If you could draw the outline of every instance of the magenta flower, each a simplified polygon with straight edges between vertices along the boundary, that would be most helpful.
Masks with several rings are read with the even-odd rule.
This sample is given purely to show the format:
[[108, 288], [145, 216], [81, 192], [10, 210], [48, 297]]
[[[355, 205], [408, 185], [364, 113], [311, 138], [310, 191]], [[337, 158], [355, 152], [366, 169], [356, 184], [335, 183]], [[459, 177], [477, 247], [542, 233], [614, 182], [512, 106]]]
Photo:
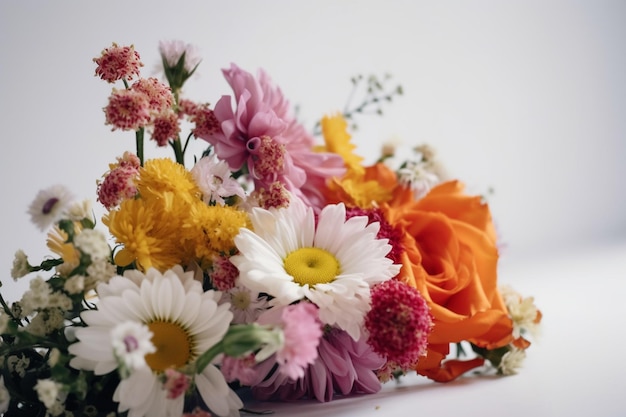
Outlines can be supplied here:
[[134, 46], [126, 46], [120, 47], [114, 42], [111, 47], [106, 48], [102, 51], [101, 56], [93, 59], [97, 66], [95, 71], [95, 75], [110, 83], [123, 79], [132, 80], [134, 76], [139, 76], [139, 69], [143, 66], [138, 53], [134, 50]]
[[385, 359], [374, 352], [364, 339], [356, 341], [344, 331], [337, 329], [330, 329], [321, 339], [318, 348], [318, 358], [306, 369], [303, 377], [293, 380], [279, 372], [271, 372], [273, 364], [271, 358], [259, 364], [259, 372], [268, 376], [262, 381], [256, 384], [252, 388], [253, 395], [260, 400], [273, 400], [292, 401], [304, 398], [316, 399], [321, 402], [331, 401], [336, 395], [369, 394], [379, 392], [381, 385], [375, 372], [385, 364]]
[[214, 115], [218, 122], [220, 129], [215, 132], [198, 132], [199, 137], [206, 140], [214, 146], [218, 157], [228, 162], [231, 169], [238, 170], [245, 165], [254, 180], [256, 188], [270, 189], [270, 184], [278, 181], [285, 185], [285, 188], [315, 207], [321, 207], [324, 203], [321, 189], [329, 177], [344, 175], [345, 170], [343, 162], [340, 156], [328, 153], [317, 153], [313, 151], [314, 139], [292, 116], [289, 103], [284, 97], [280, 89], [274, 86], [265, 72], [260, 71], [258, 80], [251, 74], [232, 64], [230, 69], [222, 70], [234, 93], [237, 107], [233, 110], [230, 96], [224, 96], [215, 104]]
[[374, 351], [386, 357], [388, 362], [387, 368], [396, 368], [402, 371], [406, 371], [414, 367], [417, 363], [419, 358], [426, 353], [427, 341], [433, 326], [432, 318], [427, 304], [424, 298], [416, 289], [397, 280], [392, 279], [376, 285], [372, 290], [371, 299], [371, 308], [365, 319], [365, 326], [369, 333], [368, 343]]

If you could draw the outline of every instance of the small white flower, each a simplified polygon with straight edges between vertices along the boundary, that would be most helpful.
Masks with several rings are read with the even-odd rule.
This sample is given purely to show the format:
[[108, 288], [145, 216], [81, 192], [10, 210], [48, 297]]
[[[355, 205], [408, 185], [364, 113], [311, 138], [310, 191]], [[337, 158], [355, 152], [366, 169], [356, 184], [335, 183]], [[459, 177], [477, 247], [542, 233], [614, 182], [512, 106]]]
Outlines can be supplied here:
[[55, 348], [54, 348], [50, 350], [50, 351], [48, 359], [48, 364], [50, 367], [54, 367], [59, 361], [61, 357], [61, 353], [59, 349]]
[[17, 356], [18, 355], [13, 355], [7, 358], [7, 365], [10, 372], [16, 372], [19, 376], [23, 378], [30, 364], [30, 358], [23, 355]]
[[518, 369], [522, 367], [523, 361], [525, 360], [526, 356], [525, 350], [522, 350], [512, 347], [511, 346], [511, 350], [505, 354], [504, 354], [498, 367], [498, 370], [504, 375], [512, 375], [517, 373]]
[[259, 297], [259, 292], [251, 290], [242, 285], [236, 285], [235, 287], [223, 293], [220, 303], [228, 302], [231, 306], [230, 309], [233, 314], [233, 318], [232, 322], [236, 324], [254, 323], [262, 312], [269, 308], [269, 303], [266, 296]]
[[41, 230], [44, 231], [54, 223], [61, 219], [67, 212], [69, 206], [73, 199], [73, 196], [67, 188], [61, 185], [56, 185], [40, 191], [39, 192], [29, 207], [28, 212], [30, 214], [32, 222]]
[[45, 406], [48, 409], [52, 408], [57, 401], [59, 396], [62, 385], [50, 379], [40, 379], [34, 387], [39, 399]]
[[21, 278], [31, 272], [31, 269], [28, 260], [28, 258], [24, 251], [20, 249], [15, 253], [12, 267], [11, 271], [11, 275], [14, 280]]
[[92, 261], [102, 260], [110, 257], [111, 251], [106, 239], [107, 239], [103, 232], [93, 229], [85, 229], [74, 238], [74, 245], [85, 254], [89, 255]]
[[4, 383], [4, 379], [3, 376], [0, 376], [0, 415], [8, 410], [9, 405], [10, 401], [10, 395]]
[[406, 166], [398, 170], [398, 179], [400, 183], [412, 190], [416, 199], [420, 198], [427, 194], [434, 186], [441, 182], [439, 177], [432, 171], [429, 163], [411, 161], [406, 164]]
[[68, 212], [69, 219], [75, 221], [80, 221], [86, 218], [92, 219], [93, 213], [92, 200], [86, 199], [82, 201], [77, 201], [70, 205]]
[[145, 355], [155, 352], [156, 348], [151, 341], [153, 334], [145, 324], [139, 322], [127, 321], [116, 325], [111, 331], [111, 341], [115, 357], [118, 361], [125, 371], [132, 371], [146, 367]]
[[49, 299], [52, 292], [50, 287], [47, 283], [41, 276], [37, 276], [29, 282], [29, 289], [22, 296], [20, 303], [22, 310], [22, 317], [26, 317], [36, 310], [47, 307], [49, 303]]
[[64, 284], [64, 290], [71, 294], [78, 294], [82, 292], [85, 288], [85, 277], [82, 275], [74, 275], [66, 280]]
[[102, 260], [92, 261], [92, 263], [88, 266], [86, 271], [88, 275], [85, 281], [85, 292], [95, 288], [100, 282], [107, 283], [112, 277], [117, 275], [116, 267], [107, 260]]
[[535, 306], [533, 297], [524, 297], [509, 286], [502, 286], [500, 289], [503, 299], [513, 322], [513, 337], [518, 338], [528, 331], [533, 337], [537, 337], [539, 332], [539, 324], [537, 318], [539, 313], [537, 307]]
[[191, 170], [193, 178], [203, 194], [203, 199], [206, 203], [215, 202], [221, 205], [225, 204], [224, 198], [234, 196], [238, 196], [243, 199], [245, 198], [245, 193], [240, 183], [235, 179], [231, 177], [231, 171], [226, 161], [218, 160], [214, 153], [200, 159]]

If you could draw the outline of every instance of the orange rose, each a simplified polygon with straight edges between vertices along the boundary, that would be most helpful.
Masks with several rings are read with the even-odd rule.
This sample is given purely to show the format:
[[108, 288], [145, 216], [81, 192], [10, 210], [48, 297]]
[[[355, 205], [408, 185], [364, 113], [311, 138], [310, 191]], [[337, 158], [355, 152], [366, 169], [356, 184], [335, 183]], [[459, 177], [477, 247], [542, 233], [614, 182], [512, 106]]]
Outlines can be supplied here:
[[402, 243], [405, 249], [402, 259], [403, 266], [398, 278], [419, 290], [430, 306], [433, 317], [434, 327], [429, 339], [427, 355], [419, 360], [416, 368], [417, 372], [437, 381], [449, 381], [467, 371], [483, 364], [482, 358], [467, 361], [455, 360], [442, 361], [449, 353], [451, 343], [467, 341], [484, 348], [491, 349], [507, 345], [512, 341], [512, 323], [504, 303], [497, 289], [497, 267], [498, 255], [495, 232], [488, 206], [480, 198], [462, 194], [463, 186], [457, 181], [450, 181], [436, 187], [422, 199], [415, 201], [409, 189], [397, 189], [392, 201], [384, 207], [389, 222], [404, 231], [404, 237]]

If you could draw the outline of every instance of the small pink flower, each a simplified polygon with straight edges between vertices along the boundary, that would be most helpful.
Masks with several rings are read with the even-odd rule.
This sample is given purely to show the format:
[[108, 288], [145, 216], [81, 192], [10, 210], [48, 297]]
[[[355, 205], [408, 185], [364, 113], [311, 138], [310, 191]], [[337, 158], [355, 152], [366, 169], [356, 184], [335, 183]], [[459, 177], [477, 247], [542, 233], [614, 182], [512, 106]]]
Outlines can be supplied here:
[[290, 193], [285, 188], [283, 184], [277, 181], [270, 184], [268, 188], [261, 188], [254, 190], [252, 197], [257, 200], [259, 206], [265, 209], [274, 208], [284, 208], [288, 206], [290, 201]]
[[190, 115], [190, 121], [195, 124], [192, 132], [195, 137], [205, 137], [214, 135], [219, 133], [221, 129], [219, 122], [215, 115], [214, 111], [209, 108], [205, 103], [201, 105], [197, 105], [193, 108], [188, 106], [183, 109]]
[[308, 366], [314, 363], [318, 355], [317, 349], [323, 334], [321, 322], [319, 318], [318, 309], [314, 304], [307, 302], [301, 302], [294, 305], [273, 308], [260, 315], [258, 324], [278, 324], [283, 327], [284, 337], [284, 344], [276, 353], [276, 361], [279, 366], [279, 372], [293, 380], [303, 377]]
[[136, 81], [131, 87], [132, 90], [140, 92], [146, 95], [149, 101], [149, 106], [150, 110], [156, 113], [159, 113], [171, 108], [174, 101], [174, 98], [170, 88], [156, 78], [143, 78]]
[[227, 291], [235, 287], [235, 281], [239, 275], [239, 270], [230, 261], [229, 257], [223, 256], [214, 258], [211, 270], [209, 274], [213, 285], [218, 291]]
[[164, 388], [167, 392], [167, 399], [175, 399], [184, 394], [190, 385], [191, 378], [187, 375], [171, 368], [169, 368], [164, 371], [165, 379]]
[[120, 47], [114, 42], [111, 47], [103, 50], [100, 57], [94, 58], [93, 61], [98, 65], [95, 71], [95, 75], [110, 83], [123, 79], [132, 80], [134, 76], [139, 76], [139, 68], [143, 66], [138, 53], [134, 50], [134, 46], [126, 46]]
[[103, 181], [98, 184], [97, 195], [97, 199], [108, 211], [120, 204], [123, 200], [136, 197], [137, 191], [135, 182], [138, 172], [137, 168], [126, 166], [120, 166], [110, 171], [105, 177]]
[[104, 109], [106, 119], [106, 123], [113, 126], [112, 130], [120, 129], [123, 130], [136, 130], [147, 125], [150, 120], [150, 104], [146, 95], [140, 92], [132, 90], [120, 90], [114, 89], [109, 99], [109, 103]]
[[155, 140], [159, 146], [167, 146], [170, 140], [177, 140], [180, 129], [179, 120], [177, 114], [170, 109], [168, 109], [154, 116], [152, 123], [152, 130], [151, 139]]
[[231, 382], [238, 381], [243, 385], [250, 385], [258, 381], [258, 373], [254, 367], [256, 364], [254, 354], [250, 354], [241, 358], [235, 358], [225, 355], [222, 361], [220, 369], [224, 376], [226, 382]]
[[432, 318], [426, 301], [416, 289], [397, 280], [391, 279], [375, 286], [372, 290], [371, 299], [371, 308], [365, 319], [365, 326], [369, 333], [368, 343], [372, 346], [374, 351], [386, 357], [388, 362], [403, 370], [407, 370], [416, 364], [419, 358], [425, 354], [427, 345], [427, 340], [432, 328]]

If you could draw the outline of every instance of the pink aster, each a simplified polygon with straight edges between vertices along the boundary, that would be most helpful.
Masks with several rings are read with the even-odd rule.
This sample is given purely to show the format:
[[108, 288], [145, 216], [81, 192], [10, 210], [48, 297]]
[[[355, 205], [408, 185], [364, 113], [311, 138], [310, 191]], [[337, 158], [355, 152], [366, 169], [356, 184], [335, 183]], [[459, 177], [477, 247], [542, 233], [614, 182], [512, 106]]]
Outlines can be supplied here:
[[[215, 146], [218, 157], [227, 161], [232, 170], [239, 170], [245, 165], [251, 174], [257, 188], [267, 188], [273, 182], [280, 181], [288, 191], [292, 192], [310, 204], [320, 208], [324, 204], [321, 189], [329, 177], [344, 175], [345, 170], [342, 158], [334, 154], [313, 152], [314, 139], [295, 118], [290, 111], [290, 106], [279, 88], [274, 86], [265, 72], [259, 71], [258, 80], [251, 74], [232, 64], [230, 69], [223, 70], [225, 77], [231, 86], [235, 95], [236, 107], [233, 111], [230, 96], [223, 96], [215, 105], [214, 114], [219, 123], [220, 130], [212, 133], [200, 132], [198, 136]], [[260, 146], [264, 143], [271, 144], [271, 148]]]
[[174, 102], [174, 98], [170, 87], [161, 82], [156, 78], [150, 77], [152, 78], [142, 78], [138, 80], [131, 86], [131, 90], [143, 93], [148, 98], [150, 110], [157, 113], [164, 111], [171, 108]]
[[152, 130], [151, 139], [156, 141], [159, 146], [167, 146], [170, 140], [177, 140], [180, 130], [178, 115], [170, 108], [154, 116], [152, 120]]
[[132, 80], [134, 76], [139, 76], [139, 69], [143, 66], [138, 53], [134, 49], [133, 45], [120, 47], [114, 42], [111, 47], [106, 48], [102, 51], [101, 56], [93, 59], [97, 66], [95, 71], [95, 75], [110, 83], [123, 79]]
[[106, 120], [106, 124], [113, 126], [112, 130], [120, 129], [123, 130], [136, 130], [147, 125], [150, 120], [150, 104], [146, 95], [140, 92], [132, 90], [121, 90], [113, 89], [108, 104], [104, 109]]
[[277, 324], [283, 328], [284, 336], [284, 344], [275, 355], [275, 361], [279, 364], [278, 372], [293, 380], [303, 377], [307, 368], [314, 362], [318, 355], [317, 348], [323, 334], [317, 306], [308, 302], [300, 302], [300, 303], [283, 307], [276, 307], [268, 310], [261, 315], [257, 321], [260, 324]]
[[266, 379], [252, 386], [253, 395], [260, 400], [276, 400], [291, 401], [303, 398], [316, 399], [321, 402], [331, 401], [336, 395], [369, 394], [379, 392], [381, 385], [375, 371], [385, 364], [385, 359], [373, 351], [364, 338], [356, 341], [344, 331], [337, 329], [330, 329], [323, 336], [318, 347], [318, 357], [305, 371], [303, 377], [293, 380], [279, 372], [272, 372], [272, 365], [271, 358], [258, 365], [260, 373], [267, 375]]
[[416, 289], [393, 278], [373, 287], [371, 297], [371, 309], [365, 317], [365, 327], [369, 333], [368, 343], [374, 351], [387, 358], [387, 361], [403, 371], [410, 369], [416, 364], [419, 358], [425, 354], [427, 345], [427, 340], [433, 325], [432, 318], [427, 304], [424, 298]]

